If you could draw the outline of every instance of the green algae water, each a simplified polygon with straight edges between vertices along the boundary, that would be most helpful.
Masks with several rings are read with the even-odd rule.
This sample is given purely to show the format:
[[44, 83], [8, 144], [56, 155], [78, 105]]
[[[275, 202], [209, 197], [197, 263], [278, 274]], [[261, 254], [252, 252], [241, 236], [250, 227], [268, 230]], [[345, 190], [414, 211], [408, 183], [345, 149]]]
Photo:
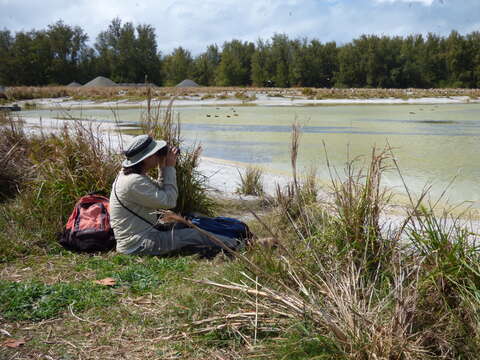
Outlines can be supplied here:
[[[195, 107], [179, 107], [175, 109], [181, 119], [183, 136], [187, 144], [202, 143], [204, 156], [258, 165], [269, 171], [287, 174], [290, 170], [290, 143], [292, 123], [296, 121], [302, 126], [301, 144], [297, 168], [301, 170], [314, 167], [322, 181], [328, 182], [327, 158], [342, 176], [346, 161], [356, 159], [361, 164], [369, 159], [373, 147], [384, 148], [387, 144], [393, 148], [393, 152], [407, 184], [411, 191], [418, 195], [425, 186], [432, 186], [431, 194], [433, 202], [452, 183], [444, 200], [452, 204], [469, 202], [476, 208], [480, 208], [480, 104], [449, 104], [423, 105], [352, 105], [291, 107], [247, 106]], [[98, 109], [84, 109], [65, 111], [48, 110], [26, 111], [22, 114], [26, 117], [42, 117], [69, 116], [97, 121], [115, 121], [112, 110]], [[124, 123], [138, 123], [142, 109], [119, 109], [116, 116]], [[397, 172], [393, 170], [386, 173], [383, 183], [400, 193], [404, 192], [401, 180]]]

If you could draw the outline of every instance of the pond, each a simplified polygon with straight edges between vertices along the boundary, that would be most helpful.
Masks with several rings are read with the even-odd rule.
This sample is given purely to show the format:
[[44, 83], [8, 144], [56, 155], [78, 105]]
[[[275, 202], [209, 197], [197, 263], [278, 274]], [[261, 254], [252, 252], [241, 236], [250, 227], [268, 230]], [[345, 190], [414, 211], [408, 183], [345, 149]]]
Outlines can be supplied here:
[[[268, 171], [286, 173], [290, 172], [290, 143], [292, 123], [296, 121], [302, 126], [301, 142], [298, 166], [301, 172], [314, 166], [321, 181], [328, 181], [327, 157], [333, 167], [342, 175], [346, 161], [359, 157], [359, 164], [368, 159], [374, 146], [380, 149], [390, 145], [406, 182], [412, 192], [419, 194], [424, 186], [433, 185], [432, 194], [434, 200], [452, 183], [445, 199], [454, 204], [465, 201], [472, 202], [475, 208], [480, 208], [480, 104], [424, 104], [420, 105], [351, 105], [288, 107], [284, 106], [255, 106], [179, 107], [175, 109], [180, 117], [183, 136], [187, 145], [196, 142], [202, 143], [204, 156], [263, 166]], [[113, 111], [106, 109], [84, 109], [80, 110], [39, 110], [22, 112], [24, 117], [40, 117], [69, 116], [91, 119], [97, 121], [115, 121]], [[138, 123], [142, 109], [118, 109], [116, 115], [121, 122]], [[386, 172], [384, 180], [386, 185], [403, 192], [401, 180], [396, 170]]]

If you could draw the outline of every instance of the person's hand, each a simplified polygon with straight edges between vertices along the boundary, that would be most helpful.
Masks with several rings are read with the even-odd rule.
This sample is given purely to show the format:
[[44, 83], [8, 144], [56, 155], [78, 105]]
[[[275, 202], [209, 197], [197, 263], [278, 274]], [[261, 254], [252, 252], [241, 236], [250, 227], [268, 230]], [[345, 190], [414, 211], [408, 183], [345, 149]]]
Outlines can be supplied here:
[[170, 166], [174, 167], [176, 164], [177, 158], [179, 153], [179, 149], [176, 147], [171, 147], [168, 152], [166, 156], [166, 159], [165, 166]]

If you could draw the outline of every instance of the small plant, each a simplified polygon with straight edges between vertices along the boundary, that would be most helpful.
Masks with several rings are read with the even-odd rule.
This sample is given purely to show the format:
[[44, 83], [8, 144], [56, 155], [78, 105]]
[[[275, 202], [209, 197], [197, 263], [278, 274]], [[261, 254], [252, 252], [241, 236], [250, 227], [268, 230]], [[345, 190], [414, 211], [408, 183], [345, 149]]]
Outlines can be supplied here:
[[37, 104], [34, 102], [27, 102], [23, 104], [24, 110], [35, 110], [37, 108]]
[[302, 93], [303, 95], [312, 97], [316, 95], [316, 91], [314, 89], [310, 88], [303, 88]]
[[240, 194], [247, 195], [261, 196], [264, 194], [263, 177], [263, 172], [261, 168], [253, 166], [248, 166], [245, 170], [244, 174], [239, 173], [240, 177], [240, 183], [236, 191], [236, 192]]
[[248, 93], [244, 92], [236, 92], [234, 95], [235, 98], [241, 100], [245, 102], [252, 101], [256, 100], [257, 98], [255, 94], [253, 94], [249, 95]]

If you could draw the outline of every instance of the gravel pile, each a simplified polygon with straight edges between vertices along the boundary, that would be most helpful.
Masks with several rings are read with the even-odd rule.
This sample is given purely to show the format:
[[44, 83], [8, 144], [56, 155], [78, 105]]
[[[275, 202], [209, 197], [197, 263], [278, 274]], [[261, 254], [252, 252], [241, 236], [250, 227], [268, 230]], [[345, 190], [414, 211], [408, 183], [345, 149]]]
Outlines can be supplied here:
[[83, 86], [79, 83], [74, 81], [70, 83], [66, 86], [69, 87], [79, 87]]
[[199, 85], [193, 81], [189, 79], [188, 79], [183, 80], [183, 81], [176, 85], [176, 87], [199, 87]]
[[117, 84], [111, 80], [105, 77], [100, 76], [83, 85], [83, 87], [110, 87], [117, 86]]

